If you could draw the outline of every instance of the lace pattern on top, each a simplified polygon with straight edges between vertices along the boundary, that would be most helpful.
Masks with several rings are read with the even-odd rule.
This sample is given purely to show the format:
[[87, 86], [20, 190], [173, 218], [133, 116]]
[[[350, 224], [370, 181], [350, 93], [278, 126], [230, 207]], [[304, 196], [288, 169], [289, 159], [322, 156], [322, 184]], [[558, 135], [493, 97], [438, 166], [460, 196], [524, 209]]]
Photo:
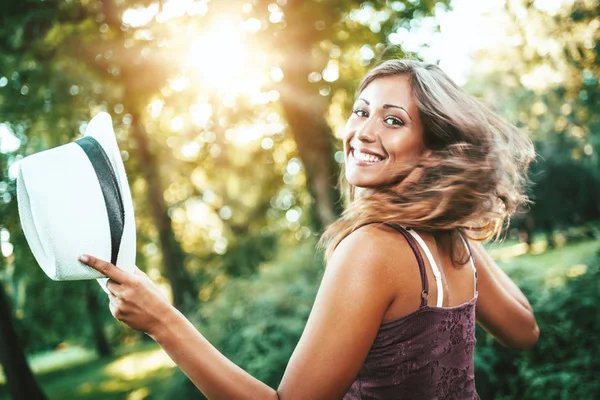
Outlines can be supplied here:
[[[414, 236], [402, 227], [395, 225], [390, 225], [405, 237], [417, 258], [422, 278], [422, 305], [415, 311], [397, 319], [382, 323], [365, 361], [355, 380], [342, 400], [376, 399], [374, 400], [405, 399], [478, 399], [474, 381], [475, 315], [477, 289], [473, 298], [467, 302], [453, 307], [431, 306], [427, 304], [428, 286], [424, 263]], [[424, 241], [421, 245], [426, 248]]]

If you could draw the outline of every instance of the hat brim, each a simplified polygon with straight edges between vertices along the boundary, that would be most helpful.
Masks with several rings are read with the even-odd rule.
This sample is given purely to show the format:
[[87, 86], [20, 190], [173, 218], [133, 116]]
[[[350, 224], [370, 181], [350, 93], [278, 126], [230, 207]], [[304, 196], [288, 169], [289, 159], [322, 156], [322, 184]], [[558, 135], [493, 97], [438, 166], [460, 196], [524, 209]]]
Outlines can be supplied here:
[[[76, 257], [83, 252], [110, 261], [111, 244], [106, 205], [103, 201], [101, 188], [94, 170], [82, 149], [75, 142], [29, 156], [21, 161], [17, 181], [17, 191], [20, 217], [24, 233], [34, 256], [46, 274], [54, 280], [72, 280], [100, 278], [101, 274], [79, 262]], [[127, 177], [109, 114], [102, 112], [95, 116], [88, 125], [85, 136], [92, 136], [101, 146], [110, 162], [120, 189], [124, 214], [123, 232], [119, 248], [116, 265], [126, 271], [133, 272], [135, 266], [136, 244], [135, 219], [132, 200]], [[97, 279], [106, 292], [106, 278]]]

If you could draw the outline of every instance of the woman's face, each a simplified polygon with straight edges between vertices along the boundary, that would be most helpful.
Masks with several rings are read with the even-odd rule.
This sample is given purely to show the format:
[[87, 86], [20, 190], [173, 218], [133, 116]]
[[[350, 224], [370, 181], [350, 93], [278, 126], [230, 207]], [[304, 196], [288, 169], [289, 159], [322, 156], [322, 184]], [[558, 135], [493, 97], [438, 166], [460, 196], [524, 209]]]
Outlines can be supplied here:
[[345, 126], [343, 139], [344, 145], [346, 180], [352, 185], [364, 188], [374, 187], [397, 183], [400, 177], [394, 175], [401, 167], [414, 166], [424, 149], [422, 127], [417, 106], [413, 98], [411, 81], [409, 75], [399, 75], [374, 79], [363, 91], [353, 105], [353, 111]]

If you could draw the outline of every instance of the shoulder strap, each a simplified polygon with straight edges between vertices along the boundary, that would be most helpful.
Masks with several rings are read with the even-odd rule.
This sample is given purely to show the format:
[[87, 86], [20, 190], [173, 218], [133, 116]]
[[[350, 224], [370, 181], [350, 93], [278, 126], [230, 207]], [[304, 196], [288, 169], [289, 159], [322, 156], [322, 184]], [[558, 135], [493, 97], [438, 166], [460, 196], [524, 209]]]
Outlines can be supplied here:
[[441, 274], [438, 268], [434, 258], [430, 250], [424, 240], [420, 236], [417, 232], [410, 228], [406, 228], [409, 233], [413, 236], [422, 248], [426, 255], [432, 268], [433, 274], [436, 282], [437, 290], [437, 307], [442, 307], [443, 303], [443, 290], [442, 279]]
[[425, 265], [421, 254], [418, 246], [412, 236], [408, 233], [406, 229], [398, 225], [390, 223], [383, 223], [386, 225], [394, 229], [403, 235], [409, 244], [412, 250], [416, 257], [418, 264], [420, 272], [422, 283], [421, 302], [421, 306], [427, 305], [428, 301], [428, 296], [429, 288]]

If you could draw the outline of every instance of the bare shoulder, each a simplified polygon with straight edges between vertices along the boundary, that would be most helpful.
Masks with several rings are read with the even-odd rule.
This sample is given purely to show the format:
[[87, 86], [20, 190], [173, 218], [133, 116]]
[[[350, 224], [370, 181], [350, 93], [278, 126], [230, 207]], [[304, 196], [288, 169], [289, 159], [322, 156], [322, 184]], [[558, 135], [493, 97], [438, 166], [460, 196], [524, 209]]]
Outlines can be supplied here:
[[398, 261], [397, 257], [402, 254], [404, 242], [401, 235], [382, 225], [371, 224], [360, 228], [342, 240], [329, 261], [304, 331], [286, 369], [279, 388], [282, 397], [309, 399], [339, 399], [344, 397], [361, 368], [379, 331], [382, 321], [397, 292], [391, 282], [393, 260]]
[[374, 223], [372, 224], [364, 225], [353, 232], [341, 241], [336, 251], [346, 252], [375, 251], [377, 256], [398, 255], [412, 251], [408, 243], [403, 238], [399, 232], [387, 225]]
[[359, 228], [342, 240], [334, 252], [327, 268], [358, 269], [357, 273], [367, 274], [382, 277], [386, 275], [397, 277], [400, 261], [414, 258], [411, 247], [400, 233], [385, 224], [369, 224]]

